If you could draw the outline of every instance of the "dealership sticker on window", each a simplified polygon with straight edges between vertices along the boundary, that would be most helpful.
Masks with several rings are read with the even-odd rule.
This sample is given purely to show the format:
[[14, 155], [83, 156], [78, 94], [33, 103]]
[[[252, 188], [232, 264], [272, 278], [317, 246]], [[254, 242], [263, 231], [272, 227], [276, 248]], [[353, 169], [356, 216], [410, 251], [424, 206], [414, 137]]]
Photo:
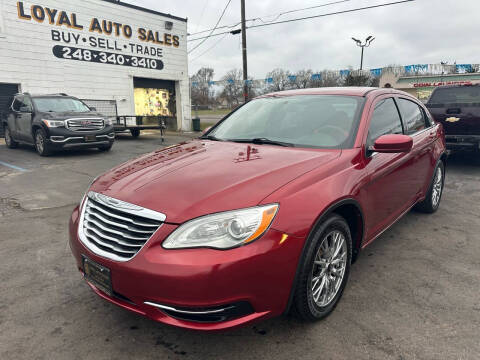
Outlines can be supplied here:
[[164, 65], [161, 60], [142, 57], [119, 54], [108, 52], [84, 49], [66, 46], [55, 45], [52, 50], [54, 55], [58, 58], [71, 60], [91, 62], [126, 66], [160, 70], [164, 69]]

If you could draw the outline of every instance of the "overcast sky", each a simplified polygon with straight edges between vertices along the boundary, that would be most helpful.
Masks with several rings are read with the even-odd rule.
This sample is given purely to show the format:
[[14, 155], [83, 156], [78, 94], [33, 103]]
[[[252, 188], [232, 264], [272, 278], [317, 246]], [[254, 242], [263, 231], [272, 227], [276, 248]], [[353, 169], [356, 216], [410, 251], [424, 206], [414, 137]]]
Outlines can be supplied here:
[[[480, 26], [478, 20], [480, 0], [417, 0], [413, 2], [380, 8], [247, 30], [248, 59], [249, 75], [262, 80], [269, 70], [280, 67], [293, 72], [300, 69], [311, 69], [315, 71], [326, 69], [342, 69], [350, 66], [358, 68], [360, 59], [360, 48], [356, 47], [351, 37], [364, 38], [373, 34], [377, 39], [365, 52], [365, 68], [375, 68], [393, 64], [408, 65], [445, 61], [461, 63], [479, 63], [479, 48]], [[213, 28], [228, 0], [128, 0], [127, 2], [179, 16], [188, 18], [188, 32], [192, 33]], [[215, 79], [220, 79], [228, 70], [242, 67], [241, 46], [241, 35], [228, 35], [221, 40], [222, 36], [211, 38], [189, 55], [189, 73], [193, 73], [203, 66], [215, 69]], [[273, 20], [276, 14], [286, 11], [329, 3], [336, 0], [246, 0], [246, 19], [262, 17], [265, 22]], [[344, 3], [283, 15], [277, 21], [397, 1], [393, 0], [350, 0]], [[240, 19], [240, 0], [232, 0], [219, 26], [238, 23]], [[261, 20], [247, 24], [262, 24]], [[213, 49], [197, 57], [214, 45]]]

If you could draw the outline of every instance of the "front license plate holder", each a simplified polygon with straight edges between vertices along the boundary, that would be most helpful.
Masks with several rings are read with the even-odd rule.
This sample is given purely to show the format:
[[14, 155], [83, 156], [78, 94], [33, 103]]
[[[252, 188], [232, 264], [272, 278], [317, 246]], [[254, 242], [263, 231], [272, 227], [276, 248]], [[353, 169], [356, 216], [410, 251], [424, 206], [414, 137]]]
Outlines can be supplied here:
[[94, 135], [86, 135], [85, 137], [84, 135], [84, 140], [87, 142], [92, 142], [96, 141], [96, 136]]
[[82, 256], [83, 270], [86, 281], [90, 283], [100, 290], [107, 294], [107, 295], [112, 296], [113, 292], [111, 278], [111, 273], [110, 269], [95, 262], [84, 256]]

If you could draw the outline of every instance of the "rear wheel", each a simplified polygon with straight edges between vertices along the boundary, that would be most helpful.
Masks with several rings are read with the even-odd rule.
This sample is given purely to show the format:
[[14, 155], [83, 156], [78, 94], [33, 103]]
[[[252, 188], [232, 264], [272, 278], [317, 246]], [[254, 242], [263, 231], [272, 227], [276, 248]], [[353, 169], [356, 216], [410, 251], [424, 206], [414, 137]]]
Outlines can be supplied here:
[[38, 154], [42, 156], [49, 156], [52, 152], [51, 148], [47, 142], [47, 137], [45, 131], [42, 129], [38, 129], [35, 133], [35, 146]]
[[131, 129], [130, 131], [133, 138], [138, 138], [140, 135], [140, 130], [138, 129]]
[[332, 214], [319, 226], [313, 235], [303, 260], [295, 291], [293, 303], [295, 313], [304, 320], [314, 321], [324, 318], [332, 312], [341, 298], [349, 276], [352, 254], [352, 242], [349, 227], [345, 220], [340, 215]]
[[7, 147], [12, 149], [17, 147], [18, 145], [18, 144], [13, 138], [11, 134], [11, 132], [8, 126], [7, 125], [4, 129], [5, 142], [7, 146]]
[[444, 163], [440, 161], [437, 166], [434, 172], [433, 179], [430, 187], [425, 199], [421, 202], [416, 205], [416, 210], [426, 213], [433, 213], [438, 210], [443, 192], [445, 173]]

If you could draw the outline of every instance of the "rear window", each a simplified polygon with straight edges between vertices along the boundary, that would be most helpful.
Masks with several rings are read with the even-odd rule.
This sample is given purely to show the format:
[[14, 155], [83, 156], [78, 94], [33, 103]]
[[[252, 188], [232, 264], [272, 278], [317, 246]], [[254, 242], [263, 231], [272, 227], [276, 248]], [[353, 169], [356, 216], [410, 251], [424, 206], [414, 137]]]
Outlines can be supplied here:
[[437, 88], [433, 93], [427, 104], [445, 104], [468, 103], [480, 103], [480, 86], [464, 86], [462, 87]]

